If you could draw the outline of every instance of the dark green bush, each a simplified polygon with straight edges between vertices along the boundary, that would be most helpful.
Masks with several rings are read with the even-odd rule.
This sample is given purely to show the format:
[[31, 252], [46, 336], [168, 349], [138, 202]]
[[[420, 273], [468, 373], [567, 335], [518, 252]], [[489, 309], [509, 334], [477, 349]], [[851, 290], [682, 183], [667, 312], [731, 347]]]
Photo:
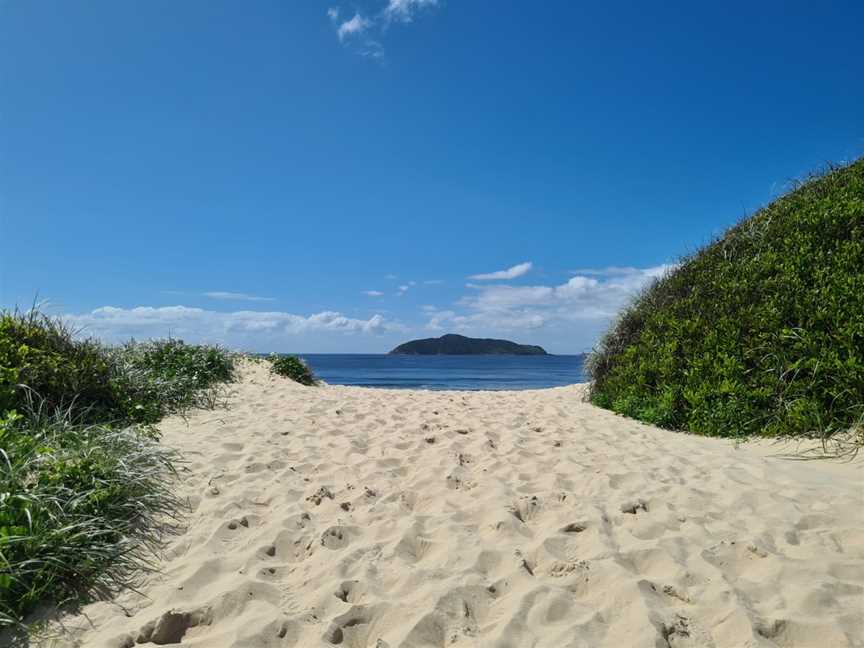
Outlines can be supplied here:
[[623, 314], [600, 343], [588, 363], [593, 380], [589, 396], [595, 404], [659, 426], [717, 436], [766, 435], [829, 435], [861, 425], [864, 420], [864, 163], [864, 159], [809, 180], [733, 228], [645, 290]]
[[317, 384], [317, 379], [307, 365], [300, 359], [295, 356], [283, 355], [273, 355], [268, 358], [271, 362], [271, 373], [285, 377], [307, 386], [312, 386]]

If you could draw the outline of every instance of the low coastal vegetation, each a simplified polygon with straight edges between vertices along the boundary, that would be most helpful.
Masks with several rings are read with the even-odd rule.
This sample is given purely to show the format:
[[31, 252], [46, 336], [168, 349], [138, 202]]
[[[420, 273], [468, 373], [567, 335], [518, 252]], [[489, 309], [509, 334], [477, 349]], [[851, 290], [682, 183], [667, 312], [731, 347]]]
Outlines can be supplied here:
[[169, 479], [176, 459], [172, 451], [160, 445], [154, 424], [165, 415], [217, 404], [220, 385], [235, 378], [235, 357], [219, 347], [188, 345], [173, 339], [109, 347], [90, 339], [80, 339], [61, 321], [34, 310], [30, 312], [0, 312], [0, 627], [17, 624], [40, 603], [75, 603], [131, 583], [157, 547], [179, 504], [172, 494]]
[[117, 347], [107, 347], [94, 340], [76, 338], [73, 331], [59, 319], [49, 317], [35, 310], [25, 313], [0, 313], [0, 411], [32, 409], [36, 406], [45, 411], [66, 411], [74, 422], [154, 423], [168, 413], [181, 412], [197, 406], [212, 405], [210, 386], [234, 379], [234, 361], [232, 356], [219, 347], [188, 345], [179, 340], [169, 339], [141, 343], [133, 342]]
[[271, 363], [271, 373], [288, 378], [303, 385], [312, 386], [317, 385], [318, 381], [313, 372], [304, 361], [295, 356], [274, 354], [267, 357]]
[[864, 442], [864, 159], [811, 178], [729, 230], [717, 240], [686, 259], [644, 291], [619, 318], [588, 361], [592, 382], [589, 399], [595, 404], [659, 426], [715, 436], [819, 436], [824, 439], [852, 437], [853, 445]]

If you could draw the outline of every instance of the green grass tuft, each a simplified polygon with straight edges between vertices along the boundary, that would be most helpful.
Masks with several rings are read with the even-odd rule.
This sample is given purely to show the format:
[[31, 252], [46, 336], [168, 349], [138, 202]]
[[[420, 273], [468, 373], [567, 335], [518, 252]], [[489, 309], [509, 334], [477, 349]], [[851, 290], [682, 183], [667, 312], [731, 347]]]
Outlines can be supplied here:
[[592, 380], [590, 399], [595, 404], [659, 426], [715, 436], [780, 435], [827, 437], [859, 427], [864, 416], [864, 162], [863, 158], [846, 167], [833, 169], [820, 177], [814, 177], [739, 224], [646, 289], [620, 317], [588, 360]]
[[312, 386], [317, 385], [318, 381], [309, 367], [302, 360], [295, 356], [274, 354], [268, 357], [271, 363], [271, 373], [288, 378], [303, 385]]
[[210, 408], [215, 406], [221, 384], [235, 380], [235, 357], [219, 347], [188, 345], [179, 340], [168, 339], [145, 342], [132, 342], [109, 351], [114, 369], [112, 384], [119, 412], [133, 422], [154, 423], [167, 414], [180, 413], [197, 407]]

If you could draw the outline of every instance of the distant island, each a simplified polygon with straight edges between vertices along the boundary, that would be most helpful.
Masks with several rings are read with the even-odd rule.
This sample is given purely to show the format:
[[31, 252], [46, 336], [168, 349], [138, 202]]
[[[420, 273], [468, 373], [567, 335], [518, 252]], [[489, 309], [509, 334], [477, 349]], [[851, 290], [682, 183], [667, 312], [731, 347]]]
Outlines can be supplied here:
[[437, 338], [429, 338], [410, 341], [402, 344], [390, 351], [391, 355], [549, 355], [541, 346], [518, 344], [509, 340], [472, 338], [455, 334], [447, 334]]

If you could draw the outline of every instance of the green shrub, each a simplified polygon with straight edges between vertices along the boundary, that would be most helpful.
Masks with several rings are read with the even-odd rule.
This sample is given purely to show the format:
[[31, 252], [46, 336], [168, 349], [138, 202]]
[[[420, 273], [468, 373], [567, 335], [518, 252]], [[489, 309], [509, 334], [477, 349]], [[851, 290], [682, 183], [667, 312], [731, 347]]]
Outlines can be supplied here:
[[717, 436], [764, 435], [829, 435], [858, 426], [864, 418], [864, 162], [864, 158], [850, 165], [813, 178], [745, 220], [647, 288], [621, 316], [588, 360], [593, 381], [589, 396], [595, 404], [660, 426]]
[[148, 423], [155, 422], [167, 414], [183, 412], [196, 407], [214, 407], [219, 384], [233, 381], [235, 377], [234, 357], [225, 350], [215, 346], [188, 345], [180, 340], [169, 339], [145, 342], [132, 342], [110, 351], [114, 373], [112, 377], [112, 387], [115, 400], [119, 408], [130, 421]]
[[92, 340], [75, 340], [72, 332], [61, 320], [45, 316], [34, 310], [27, 313], [0, 313], [0, 412], [14, 409], [25, 410], [33, 398], [52, 411], [74, 408], [80, 417], [91, 420], [117, 417], [116, 403], [111, 383], [112, 368], [110, 360], [102, 346]]
[[295, 356], [283, 355], [274, 355], [269, 356], [271, 363], [271, 373], [288, 378], [304, 385], [311, 386], [316, 385], [318, 381], [308, 366], [300, 359]]
[[46, 316], [34, 310], [28, 313], [0, 313], [0, 412], [11, 410], [25, 411], [31, 408], [33, 399], [49, 412], [68, 410], [73, 419], [81, 423], [128, 422], [153, 423], [169, 413], [182, 412], [194, 407], [212, 406], [215, 398], [214, 386], [234, 379], [234, 357], [220, 347], [189, 345], [174, 339], [129, 344], [111, 348], [89, 339], [77, 339], [72, 330], [59, 319]]
[[40, 601], [67, 603], [98, 592], [103, 593], [129, 583], [157, 545], [160, 531], [179, 505], [170, 488], [173, 453], [157, 444], [150, 435], [135, 428], [114, 429], [109, 427], [75, 425], [67, 419], [27, 419], [16, 413], [0, 418], [0, 540], [0, 627], [17, 622]]

